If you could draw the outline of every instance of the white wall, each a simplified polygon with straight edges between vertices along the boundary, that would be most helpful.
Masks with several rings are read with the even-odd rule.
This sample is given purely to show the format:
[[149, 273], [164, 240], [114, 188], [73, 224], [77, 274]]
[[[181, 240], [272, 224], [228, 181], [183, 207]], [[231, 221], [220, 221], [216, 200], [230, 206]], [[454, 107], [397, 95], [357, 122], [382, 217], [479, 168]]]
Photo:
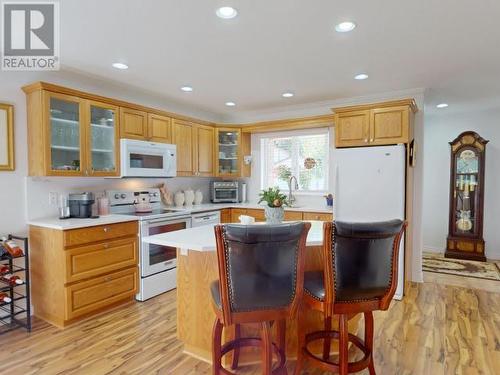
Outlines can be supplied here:
[[500, 200], [497, 196], [500, 192], [500, 177], [498, 165], [500, 158], [500, 103], [496, 106], [492, 108], [469, 108], [464, 112], [452, 111], [452, 107], [441, 111], [436, 111], [431, 115], [426, 116], [426, 123], [425, 144], [423, 152], [425, 156], [423, 229], [424, 239], [424, 249], [431, 251], [444, 252], [448, 232], [450, 160], [450, 147], [448, 143], [454, 139], [462, 132], [468, 130], [474, 131], [489, 141], [486, 148], [484, 223], [484, 238], [486, 242], [486, 257], [493, 259], [500, 259], [500, 235], [499, 226]]
[[[61, 71], [57, 72], [8, 72], [0, 71], [0, 102], [14, 105], [15, 156], [16, 170], [12, 172], [0, 172], [0, 234], [11, 233], [25, 233], [28, 207], [27, 202], [27, 190], [41, 192], [30, 197], [30, 203], [33, 207], [34, 212], [42, 212], [49, 195], [44, 193], [52, 189], [49, 179], [35, 180], [28, 183], [27, 177], [27, 145], [26, 102], [25, 96], [21, 88], [24, 85], [41, 80], [132, 102], [183, 114], [210, 121], [218, 121], [219, 119], [216, 115], [190, 108], [178, 103], [171, 103], [143, 92], [123, 85], [100, 81], [94, 78]], [[74, 179], [52, 179], [52, 181], [58, 181], [57, 188], [63, 191], [87, 185], [96, 186], [111, 186], [116, 182], [90, 179], [76, 178]], [[177, 181], [169, 180], [177, 188], [184, 184], [195, 187], [193, 182], [181, 178]], [[152, 181], [145, 180], [147, 184]], [[39, 188], [35, 186], [41, 184]]]

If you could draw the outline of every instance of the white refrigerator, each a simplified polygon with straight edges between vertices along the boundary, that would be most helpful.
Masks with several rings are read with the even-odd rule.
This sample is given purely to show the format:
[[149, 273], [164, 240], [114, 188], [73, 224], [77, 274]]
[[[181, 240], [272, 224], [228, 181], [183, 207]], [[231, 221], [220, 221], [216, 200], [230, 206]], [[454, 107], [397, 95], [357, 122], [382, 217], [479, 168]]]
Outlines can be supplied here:
[[[393, 146], [368, 147], [337, 149], [334, 154], [335, 172], [334, 207], [335, 219], [341, 221], [361, 222], [380, 221], [398, 219], [404, 220], [405, 216], [405, 148], [402, 144]], [[404, 278], [404, 237], [400, 246], [398, 276], [398, 285], [394, 298], [399, 300], [403, 298]]]

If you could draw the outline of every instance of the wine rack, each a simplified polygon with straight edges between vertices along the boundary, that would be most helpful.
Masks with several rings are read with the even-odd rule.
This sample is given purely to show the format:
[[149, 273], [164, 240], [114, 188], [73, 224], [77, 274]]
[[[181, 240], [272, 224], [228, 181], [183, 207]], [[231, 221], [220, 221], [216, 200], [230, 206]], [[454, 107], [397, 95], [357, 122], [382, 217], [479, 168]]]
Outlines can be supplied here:
[[11, 257], [7, 255], [0, 257], [0, 265], [7, 265], [10, 269], [11, 274], [20, 276], [23, 279], [24, 283], [20, 285], [10, 285], [6, 282], [0, 280], [0, 292], [6, 293], [12, 301], [0, 303], [0, 335], [19, 328], [24, 328], [28, 331], [31, 331], [30, 290], [29, 265], [29, 249], [28, 238], [13, 235], [9, 235], [8, 239], [19, 243], [20, 247], [23, 249], [24, 255], [17, 257]]

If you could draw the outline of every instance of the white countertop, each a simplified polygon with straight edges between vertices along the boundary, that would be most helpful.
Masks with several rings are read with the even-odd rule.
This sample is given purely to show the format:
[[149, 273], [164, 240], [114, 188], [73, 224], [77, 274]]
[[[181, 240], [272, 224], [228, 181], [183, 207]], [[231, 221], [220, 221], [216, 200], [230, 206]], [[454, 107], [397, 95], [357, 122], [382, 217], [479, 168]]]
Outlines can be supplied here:
[[27, 223], [30, 225], [42, 227], [60, 230], [67, 230], [88, 227], [132, 221], [138, 221], [137, 217], [128, 215], [123, 215], [113, 214], [111, 215], [100, 216], [99, 218], [93, 218], [77, 219], [79, 218], [62, 219], [51, 217], [32, 220]]
[[[188, 250], [204, 252], [216, 251], [216, 243], [214, 229], [214, 224], [200, 227], [190, 228], [173, 232], [150, 236], [143, 238], [144, 242], [158, 245], [175, 247], [181, 249], [181, 254], [186, 255]], [[312, 225], [307, 238], [307, 246], [321, 246], [323, 243], [323, 221], [310, 221]], [[266, 223], [257, 223], [253, 225], [262, 225]]]
[[[52, 229], [65, 230], [81, 228], [102, 225], [138, 220], [135, 216], [115, 214], [111, 214], [94, 219], [76, 219], [74, 218], [61, 220], [56, 217], [51, 217], [35, 219], [28, 221], [28, 225], [50, 228]], [[253, 203], [205, 203], [207, 204], [195, 205], [188, 207], [179, 208], [175, 207], [170, 207], [186, 214], [190, 214], [199, 212], [220, 210], [226, 208], [259, 209], [264, 209], [264, 205]], [[332, 213], [332, 207], [285, 207], [285, 211], [313, 212], [324, 213]]]

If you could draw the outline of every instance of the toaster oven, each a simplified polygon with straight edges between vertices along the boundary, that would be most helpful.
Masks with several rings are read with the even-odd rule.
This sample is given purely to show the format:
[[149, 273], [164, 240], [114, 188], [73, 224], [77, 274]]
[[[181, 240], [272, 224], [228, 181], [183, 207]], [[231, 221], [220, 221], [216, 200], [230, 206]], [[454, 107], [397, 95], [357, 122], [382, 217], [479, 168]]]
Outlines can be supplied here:
[[213, 181], [211, 184], [211, 201], [214, 203], [239, 203], [239, 183], [236, 181]]

